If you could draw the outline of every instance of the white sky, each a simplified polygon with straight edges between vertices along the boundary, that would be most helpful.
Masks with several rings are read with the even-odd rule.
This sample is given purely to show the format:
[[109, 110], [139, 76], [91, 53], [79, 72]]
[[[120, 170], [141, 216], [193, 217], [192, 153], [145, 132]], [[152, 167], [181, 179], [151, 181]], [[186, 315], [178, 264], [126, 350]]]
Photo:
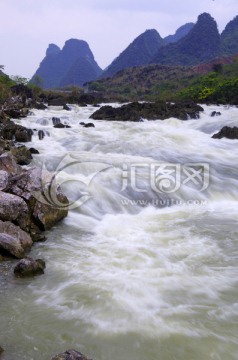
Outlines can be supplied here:
[[196, 22], [198, 15], [207, 11], [217, 22], [220, 33], [224, 29], [225, 25], [238, 14], [238, 0], [0, 0], [1, 21], [0, 26], [0, 65], [5, 65], [5, 72], [10, 75], [19, 75], [29, 78], [34, 74], [44, 56], [49, 43], [54, 43], [62, 48], [66, 40], [73, 38], [81, 39], [87, 41], [99, 65], [104, 68], [140, 34], [146, 30], [154, 28], [164, 37], [174, 33], [178, 27], [188, 22]]

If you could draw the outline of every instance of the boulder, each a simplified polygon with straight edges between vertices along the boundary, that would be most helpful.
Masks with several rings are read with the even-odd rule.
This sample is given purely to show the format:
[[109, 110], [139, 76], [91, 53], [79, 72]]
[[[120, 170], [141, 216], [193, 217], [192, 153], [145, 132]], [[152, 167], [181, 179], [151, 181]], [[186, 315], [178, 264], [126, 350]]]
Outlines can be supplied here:
[[45, 262], [41, 259], [36, 259], [36, 260], [27, 257], [20, 260], [17, 264], [14, 269], [14, 272], [15, 276], [20, 277], [26, 277], [44, 274], [45, 264]]
[[60, 123], [59, 123], [55, 125], [54, 124], [54, 128], [71, 128], [71, 126]]
[[126, 121], [134, 121], [136, 122], [144, 120], [142, 119], [153, 120], [162, 120], [167, 119], [173, 117], [177, 118], [181, 120], [198, 119], [200, 117], [199, 113], [204, 109], [193, 102], [167, 103], [163, 101], [158, 101], [154, 103], [141, 103], [135, 102], [128, 104], [122, 106], [118, 108], [114, 108], [110, 106], [104, 106], [99, 109], [89, 117], [96, 120], [103, 120]]
[[39, 130], [38, 133], [39, 140], [42, 140], [45, 136], [45, 134], [43, 130]]
[[66, 100], [67, 101], [65, 97], [64, 96], [60, 96], [58, 95], [57, 97], [53, 97], [52, 94], [48, 101], [48, 106], [63, 106], [63, 108], [66, 104]]
[[53, 125], [56, 125], [61, 123], [61, 122], [60, 118], [56, 117], [52, 117], [52, 121]]
[[10, 192], [22, 198], [26, 201], [33, 223], [37, 224], [38, 228], [43, 231], [49, 229], [62, 219], [67, 216], [68, 212], [67, 203], [68, 205], [68, 199], [62, 192], [59, 186], [53, 183], [53, 175], [46, 171], [42, 172], [39, 168], [34, 167], [27, 170], [23, 170], [20, 175], [12, 179], [10, 190]]
[[22, 258], [24, 257], [27, 250], [29, 250], [32, 245], [32, 240], [29, 234], [28, 234], [19, 227], [8, 221], [4, 222], [0, 220], [0, 254], [7, 255], [5, 254], [10, 255], [17, 258]]
[[[46, 203], [39, 201], [36, 202], [33, 210], [33, 217], [39, 227], [43, 231], [48, 230], [54, 226], [58, 222], [67, 216], [68, 212], [67, 204], [68, 206], [68, 199], [61, 191], [59, 186], [57, 189], [51, 189], [51, 194], [49, 194], [49, 198], [47, 200], [48, 203]], [[50, 200], [56, 197], [58, 204], [51, 203]], [[52, 192], [56, 193], [52, 196]], [[51, 188], [49, 187], [47, 190]]]
[[3, 170], [0, 170], [0, 191], [4, 191], [8, 188], [9, 184], [9, 180], [10, 176], [9, 173]]
[[213, 112], [209, 115], [212, 117], [219, 116], [221, 115], [221, 113], [216, 111], [212, 111]]
[[15, 195], [0, 191], [0, 220], [7, 221], [11, 221], [18, 225], [23, 229], [28, 231], [29, 229], [30, 220], [29, 218], [28, 207], [26, 203], [22, 198]]
[[22, 145], [22, 146], [10, 148], [12, 149], [10, 151], [16, 160], [17, 164], [22, 165], [27, 165], [31, 163], [32, 157], [31, 153], [29, 149]]
[[40, 102], [35, 102], [32, 104], [32, 108], [39, 110], [46, 110], [47, 108], [48, 107], [44, 104]]
[[22, 126], [18, 125], [18, 127], [15, 132], [15, 140], [18, 142], [30, 142], [32, 139], [33, 131]]
[[220, 131], [212, 136], [212, 138], [216, 139], [220, 139], [224, 137], [230, 139], [238, 139], [238, 127], [232, 127], [224, 126]]
[[63, 353], [57, 355], [52, 358], [51, 360], [91, 360], [87, 358], [83, 355], [83, 354], [77, 351], [73, 350], [68, 350]]
[[27, 142], [31, 141], [32, 135], [33, 133], [31, 129], [28, 129], [23, 126], [13, 123], [15, 122], [9, 121], [3, 126], [3, 127], [0, 132], [0, 134], [4, 139], [9, 140], [15, 140], [19, 142]]
[[29, 148], [30, 153], [33, 154], [39, 154], [39, 151], [37, 149], [30, 147], [32, 148]]
[[21, 167], [17, 164], [15, 159], [13, 155], [9, 153], [5, 153], [0, 156], [0, 170], [6, 171], [7, 172], [12, 175], [15, 175], [20, 174], [21, 170]]
[[6, 115], [7, 115], [11, 118], [15, 119], [19, 119], [21, 116], [21, 111], [20, 109], [8, 108], [10, 109], [5, 109], [4, 111]]
[[70, 111], [71, 111], [71, 108], [66, 104], [63, 106], [63, 110]]
[[96, 126], [92, 123], [87, 123], [83, 125], [85, 128], [95, 127]]

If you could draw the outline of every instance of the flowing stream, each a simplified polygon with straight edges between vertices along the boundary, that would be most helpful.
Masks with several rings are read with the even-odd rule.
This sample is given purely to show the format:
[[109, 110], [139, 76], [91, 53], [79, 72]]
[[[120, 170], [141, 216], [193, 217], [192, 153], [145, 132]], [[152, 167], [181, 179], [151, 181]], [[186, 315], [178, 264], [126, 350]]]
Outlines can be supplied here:
[[[91, 121], [88, 117], [97, 109], [91, 106], [83, 108], [72, 105], [70, 112], [57, 107], [51, 107], [46, 111], [34, 110], [32, 114], [18, 123], [36, 130], [29, 146], [37, 148], [41, 154], [34, 156], [34, 163], [52, 171], [58, 170], [57, 177], [72, 203], [68, 217], [50, 231], [46, 243], [35, 243], [30, 256], [45, 259], [47, 267], [44, 275], [30, 279], [17, 279], [6, 271], [10, 263], [3, 263], [0, 275], [0, 301], [1, 305], [0, 326], [0, 344], [5, 350], [2, 360], [49, 360], [54, 354], [73, 348], [96, 360], [237, 360], [238, 352], [238, 140], [212, 139], [211, 136], [225, 125], [238, 126], [238, 108], [225, 106], [203, 106], [205, 110], [198, 120], [180, 121], [174, 118], [163, 121], [121, 122]], [[52, 117], [57, 117], [72, 128], [59, 129], [53, 128]], [[94, 122], [95, 128], [84, 128], [79, 122]], [[37, 130], [43, 130], [45, 135], [43, 141], [38, 139]], [[211, 111], [221, 111], [221, 116], [210, 117]]]

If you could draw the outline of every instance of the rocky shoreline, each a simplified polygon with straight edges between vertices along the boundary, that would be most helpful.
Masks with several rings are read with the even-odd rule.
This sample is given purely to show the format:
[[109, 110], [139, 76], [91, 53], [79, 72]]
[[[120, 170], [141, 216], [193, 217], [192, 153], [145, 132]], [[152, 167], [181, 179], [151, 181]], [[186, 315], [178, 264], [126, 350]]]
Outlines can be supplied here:
[[68, 200], [59, 187], [55, 186], [51, 191], [54, 191], [57, 199], [62, 206], [61, 207], [48, 201], [42, 202], [40, 198], [47, 192], [52, 181], [52, 175], [38, 168], [29, 166], [32, 159], [32, 153], [37, 153], [36, 149], [28, 149], [23, 143], [31, 141], [32, 131], [20, 125], [14, 123], [11, 118], [17, 119], [27, 116], [32, 106], [32, 99], [27, 97], [28, 88], [24, 87], [21, 94], [16, 95], [9, 99], [4, 103], [0, 112], [0, 260], [11, 257], [21, 259], [27, 254], [34, 242], [45, 240], [44, 231], [49, 229], [62, 219], [67, 216], [68, 210], [67, 208]]

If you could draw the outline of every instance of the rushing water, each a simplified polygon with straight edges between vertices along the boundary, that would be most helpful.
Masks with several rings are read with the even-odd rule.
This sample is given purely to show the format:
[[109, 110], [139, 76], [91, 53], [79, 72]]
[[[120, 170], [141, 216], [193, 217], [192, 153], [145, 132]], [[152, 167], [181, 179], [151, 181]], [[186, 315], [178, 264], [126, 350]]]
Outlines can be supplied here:
[[[5, 270], [12, 264], [5, 263], [0, 275], [1, 279], [0, 297], [1, 305], [0, 328], [0, 344], [6, 349], [3, 360], [49, 360], [52, 355], [70, 348], [75, 348], [96, 360], [238, 360], [238, 232], [237, 224], [238, 212], [238, 140], [215, 140], [210, 137], [225, 125], [234, 126], [238, 124], [238, 107], [204, 106], [205, 111], [199, 120], [180, 121], [173, 118], [163, 121], [146, 121], [138, 123], [94, 121], [96, 128], [85, 128], [78, 124], [82, 121], [89, 122], [89, 116], [96, 109], [92, 107], [82, 108], [73, 105], [70, 112], [53, 107], [46, 111], [34, 111], [30, 117], [20, 121], [24, 125], [36, 130], [43, 129], [46, 135], [43, 140], [39, 140], [36, 131], [31, 144], [41, 152], [34, 156], [34, 162], [51, 170], [60, 170], [58, 177], [71, 200], [76, 202], [66, 219], [49, 232], [47, 242], [35, 244], [31, 255], [45, 259], [47, 266], [45, 275], [28, 280], [16, 279]], [[55, 130], [52, 125], [52, 117], [59, 117], [72, 128]], [[158, 176], [162, 165], [165, 164], [167, 182]], [[220, 111], [222, 116], [210, 117], [212, 110]]]

